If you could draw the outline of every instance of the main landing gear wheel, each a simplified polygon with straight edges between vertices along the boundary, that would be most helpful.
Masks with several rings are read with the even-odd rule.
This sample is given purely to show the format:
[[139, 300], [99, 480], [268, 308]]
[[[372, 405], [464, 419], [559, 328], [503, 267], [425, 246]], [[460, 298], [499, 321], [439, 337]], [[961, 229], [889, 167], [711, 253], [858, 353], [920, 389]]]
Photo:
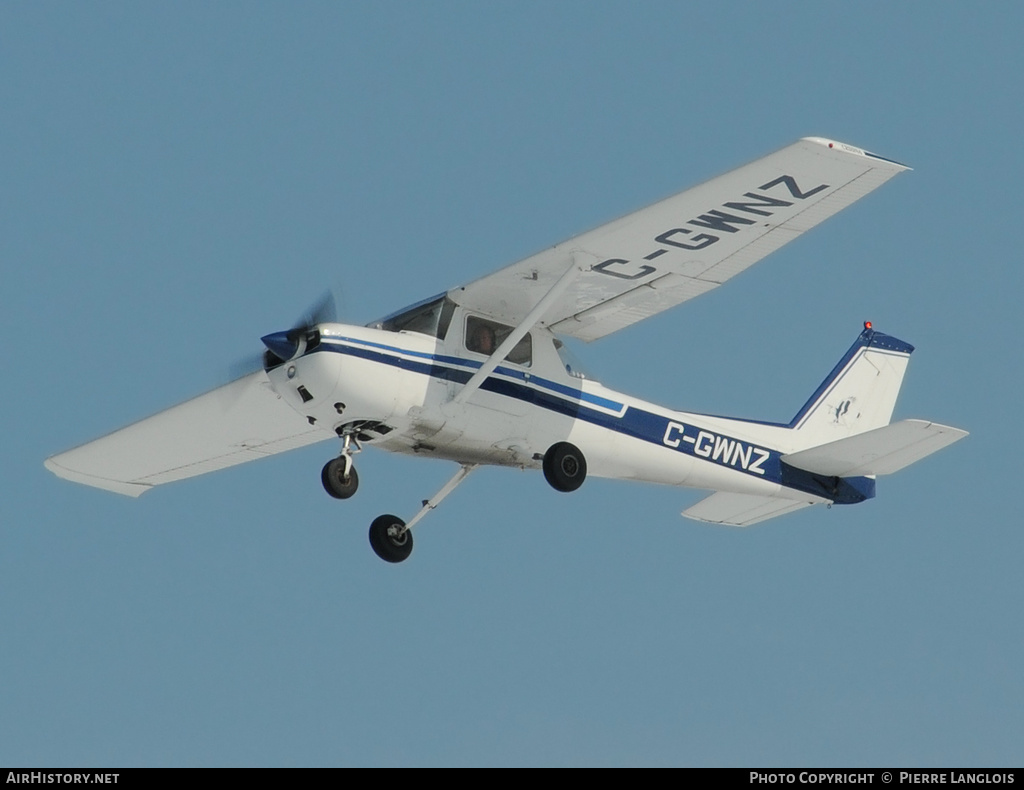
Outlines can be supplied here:
[[339, 457], [330, 461], [323, 467], [321, 476], [323, 487], [328, 494], [337, 499], [347, 499], [355, 494], [359, 483], [358, 477], [355, 467], [350, 465], [348, 479], [345, 478], [345, 457]]
[[391, 515], [382, 515], [373, 521], [369, 530], [369, 538], [371, 546], [379, 558], [391, 563], [400, 563], [410, 556], [413, 546], [413, 537], [411, 531], [403, 531], [406, 522], [395, 516]]
[[549, 484], [559, 492], [571, 492], [577, 490], [584, 482], [587, 471], [587, 467], [584, 455], [575, 445], [567, 442], [558, 442], [551, 446], [545, 454], [543, 460], [543, 472]]

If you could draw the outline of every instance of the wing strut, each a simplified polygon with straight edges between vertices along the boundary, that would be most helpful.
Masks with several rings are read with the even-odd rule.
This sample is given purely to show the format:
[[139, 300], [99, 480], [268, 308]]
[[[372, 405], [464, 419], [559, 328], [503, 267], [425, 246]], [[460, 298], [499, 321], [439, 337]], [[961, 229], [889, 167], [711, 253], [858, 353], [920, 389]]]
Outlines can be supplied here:
[[555, 302], [583, 270], [582, 266], [578, 265], [574, 257], [573, 261], [559, 279], [526, 316], [523, 320], [504, 340], [481, 367], [469, 380], [460, 392], [451, 400], [455, 403], [462, 404], [475, 392], [522, 338], [539, 322], [550, 305]]

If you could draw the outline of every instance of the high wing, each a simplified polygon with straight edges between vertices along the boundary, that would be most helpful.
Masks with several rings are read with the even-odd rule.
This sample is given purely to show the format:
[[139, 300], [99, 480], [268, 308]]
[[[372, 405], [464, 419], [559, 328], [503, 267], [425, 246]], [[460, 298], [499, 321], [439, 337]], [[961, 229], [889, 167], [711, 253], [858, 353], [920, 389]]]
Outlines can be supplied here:
[[464, 307], [516, 326], [572, 265], [583, 270], [568, 289], [549, 305], [538, 323], [560, 334], [592, 341], [709, 291], [871, 191], [908, 167], [852, 146], [811, 136], [733, 171], [568, 240], [448, 293], [450, 298]]
[[154, 486], [199, 475], [334, 437], [333, 431], [313, 427], [274, 392], [265, 372], [261, 370], [89, 443], [47, 459], [44, 465], [59, 477], [92, 486], [136, 497]]

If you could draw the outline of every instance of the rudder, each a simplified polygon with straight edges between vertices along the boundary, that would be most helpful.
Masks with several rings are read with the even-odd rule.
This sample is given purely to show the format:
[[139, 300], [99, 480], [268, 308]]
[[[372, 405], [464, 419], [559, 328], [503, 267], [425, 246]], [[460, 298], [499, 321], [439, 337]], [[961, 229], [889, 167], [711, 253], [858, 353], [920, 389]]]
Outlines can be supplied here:
[[853, 345], [787, 426], [797, 431], [801, 448], [813, 447], [888, 425], [891, 418], [913, 346], [894, 337], [873, 330], [867, 321], [864, 329]]

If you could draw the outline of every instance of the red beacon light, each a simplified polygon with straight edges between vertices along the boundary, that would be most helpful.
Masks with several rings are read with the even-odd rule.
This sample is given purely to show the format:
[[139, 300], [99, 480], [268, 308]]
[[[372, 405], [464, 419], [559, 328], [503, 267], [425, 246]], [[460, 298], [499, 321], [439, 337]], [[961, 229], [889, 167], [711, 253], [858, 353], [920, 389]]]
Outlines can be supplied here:
[[872, 322], [870, 321], [864, 321], [863, 325], [865, 330], [871, 330], [872, 328]]

